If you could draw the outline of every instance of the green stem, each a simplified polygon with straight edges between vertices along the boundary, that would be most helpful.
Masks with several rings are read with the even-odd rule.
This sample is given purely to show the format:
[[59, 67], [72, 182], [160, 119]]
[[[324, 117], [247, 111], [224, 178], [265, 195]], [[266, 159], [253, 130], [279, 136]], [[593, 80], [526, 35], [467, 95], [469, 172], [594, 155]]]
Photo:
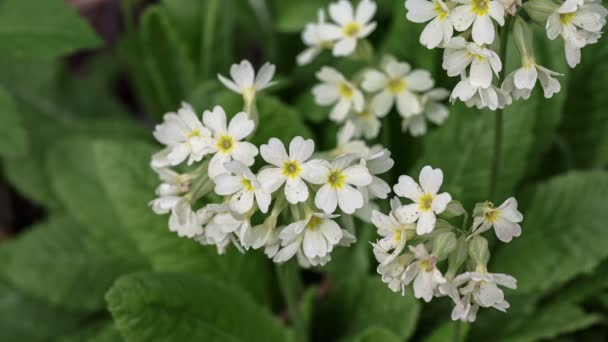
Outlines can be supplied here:
[[462, 322], [459, 320], [458, 320], [454, 322], [452, 340], [454, 342], [460, 342], [461, 328]]
[[200, 74], [203, 79], [206, 79], [210, 77], [211, 67], [211, 59], [212, 47], [215, 36], [215, 28], [217, 23], [219, 4], [220, 4], [219, 0], [208, 0], [206, 4], [202, 6], [203, 14], [204, 19], [202, 23], [203, 24], [201, 36], [200, 67]]
[[307, 342], [308, 340], [306, 324], [303, 319], [301, 313], [298, 303], [297, 295], [300, 290], [301, 282], [298, 271], [298, 265], [293, 261], [283, 264], [275, 264], [275, 268], [281, 292], [286, 303], [290, 321], [293, 324], [297, 339], [300, 342]]
[[[498, 177], [501, 165], [502, 153], [503, 127], [503, 108], [496, 109], [494, 136], [494, 150], [491, 173], [490, 184], [490, 191], [489, 196], [490, 200], [493, 200], [496, 193], [496, 188], [498, 180]], [[499, 76], [501, 82], [505, 79], [507, 64], [506, 62], [508, 42], [508, 33], [511, 27], [512, 21], [512, 17], [507, 17], [505, 24], [501, 30], [500, 39], [500, 57], [503, 67]]]

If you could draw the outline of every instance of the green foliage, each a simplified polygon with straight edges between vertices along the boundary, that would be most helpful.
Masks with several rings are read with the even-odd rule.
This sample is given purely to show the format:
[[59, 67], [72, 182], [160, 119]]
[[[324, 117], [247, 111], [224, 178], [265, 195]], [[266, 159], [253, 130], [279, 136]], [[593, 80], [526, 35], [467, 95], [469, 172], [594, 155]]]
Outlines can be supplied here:
[[276, 29], [281, 32], [298, 33], [302, 31], [307, 23], [313, 22], [317, 22], [317, 16], [318, 10], [327, 6], [330, 2], [326, 0], [293, 1], [287, 1], [275, 0], [273, 3], [277, 20], [275, 24]]
[[107, 300], [118, 329], [127, 340], [136, 341], [182, 341], [186, 340], [215, 341], [254, 341], [273, 342], [293, 341], [293, 333], [273, 318], [268, 311], [258, 305], [240, 290], [209, 278], [205, 275], [195, 275], [164, 273], [138, 273], [120, 278], [107, 295]]
[[21, 115], [17, 110], [16, 106], [13, 100], [10, 96], [4, 89], [0, 87], [0, 156], [18, 156], [24, 154], [27, 148], [27, 134], [23, 126]]
[[23, 57], [50, 58], [71, 53], [80, 49], [95, 48], [102, 44], [94, 32], [76, 12], [74, 8], [70, 8], [64, 1], [60, 0], [30, 1], [16, 0], [1, 0], [0, 5], [0, 54], [23, 58]]

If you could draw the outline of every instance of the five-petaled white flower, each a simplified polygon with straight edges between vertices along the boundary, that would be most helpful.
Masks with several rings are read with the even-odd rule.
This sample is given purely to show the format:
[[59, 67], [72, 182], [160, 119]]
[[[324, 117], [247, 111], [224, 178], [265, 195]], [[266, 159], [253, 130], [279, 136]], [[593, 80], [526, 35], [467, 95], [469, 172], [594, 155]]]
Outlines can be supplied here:
[[521, 235], [521, 227], [519, 223], [521, 223], [523, 219], [523, 215], [518, 211], [517, 206], [518, 204], [516, 198], [510, 197], [497, 208], [495, 208], [489, 203], [485, 203], [475, 209], [472, 231], [475, 234], [479, 234], [484, 232], [493, 227], [498, 238], [500, 240], [504, 242], [510, 242], [513, 237], [517, 237]]
[[357, 129], [354, 122], [349, 119], [340, 129], [337, 134], [337, 143], [335, 148], [330, 151], [329, 155], [332, 157], [336, 157], [341, 156], [345, 154], [353, 154], [359, 157], [362, 157], [368, 155], [370, 150], [365, 141], [360, 139], [356, 139], [356, 135]]
[[439, 101], [445, 100], [450, 94], [446, 89], [438, 88], [430, 91], [424, 94], [421, 99], [424, 107], [423, 112], [420, 114], [405, 118], [402, 121], [402, 131], [409, 131], [412, 136], [420, 136], [426, 134], [427, 130], [427, 121], [439, 125], [443, 124], [449, 114], [448, 108]]
[[338, 206], [345, 214], [352, 214], [358, 209], [362, 208], [365, 203], [364, 198], [361, 192], [353, 186], [368, 186], [373, 180], [366, 166], [360, 164], [354, 165], [350, 165], [355, 161], [356, 157], [352, 155], [344, 155], [335, 159], [330, 163], [326, 161], [318, 163], [319, 171], [314, 173], [309, 182], [316, 184], [322, 184], [315, 197], [315, 205], [329, 215], [334, 212]]
[[411, 262], [414, 257], [411, 253], [406, 253], [397, 257], [392, 259], [389, 263], [385, 261], [392, 255], [384, 251], [376, 245], [373, 250], [375, 256], [379, 264], [377, 268], [377, 273], [381, 275], [382, 281], [387, 284], [390, 289], [394, 292], [402, 292], [402, 296], [405, 292], [405, 285], [403, 282], [403, 276], [407, 267]]
[[573, 68], [580, 63], [581, 57], [580, 49], [589, 44], [596, 43], [602, 34], [601, 30], [606, 23], [606, 18], [608, 11], [599, 1], [593, 0], [580, 0], [576, 1], [566, 1], [553, 13], [549, 17], [546, 24], [547, 36], [552, 40], [561, 35], [564, 41], [565, 54], [569, 66]]
[[264, 221], [262, 224], [255, 226], [251, 229], [250, 234], [247, 234], [242, 242], [245, 247], [251, 246], [254, 249], [258, 249], [265, 246], [264, 253], [270, 258], [274, 258], [280, 247], [280, 241], [276, 225], [278, 213], [271, 213]]
[[313, 87], [312, 92], [318, 105], [327, 106], [335, 104], [329, 115], [330, 119], [339, 122], [343, 121], [351, 109], [358, 111], [362, 111], [364, 107], [364, 97], [360, 90], [336, 70], [330, 67], [323, 67], [316, 75], [322, 83]]
[[376, 151], [362, 158], [360, 163], [367, 168], [372, 177], [372, 182], [366, 186], [358, 187], [364, 196], [366, 202], [374, 198], [386, 199], [391, 190], [390, 186], [383, 179], [377, 176], [388, 172], [394, 165], [394, 161], [391, 157], [391, 152], [387, 149], [376, 150]]
[[503, 82], [501, 89], [511, 94], [514, 99], [525, 98], [523, 99], [528, 99], [538, 79], [543, 89], [545, 98], [549, 98], [561, 90], [561, 86], [558, 80], [553, 76], [562, 76], [562, 74], [556, 72], [548, 69], [534, 62], [533, 58], [527, 58], [521, 68], [518, 69], [508, 75]]
[[390, 57], [383, 64], [384, 72], [376, 70], [370, 70], [365, 73], [364, 79], [362, 85], [363, 89], [371, 93], [379, 93], [372, 98], [371, 107], [378, 116], [385, 116], [389, 111], [395, 102], [399, 113], [404, 117], [410, 116], [421, 112], [423, 108], [419, 98], [418, 93], [430, 90], [433, 86], [434, 82], [429, 72], [425, 70], [411, 70], [409, 63], [399, 62]]
[[334, 41], [324, 40], [321, 36], [320, 28], [325, 22], [325, 13], [321, 8], [318, 12], [318, 22], [314, 23], [308, 23], [302, 33], [302, 40], [307, 47], [306, 49], [299, 54], [296, 59], [298, 65], [303, 65], [308, 64], [315, 58], [325, 49], [330, 49], [334, 46]]
[[259, 69], [257, 76], [255, 74], [255, 70], [249, 61], [244, 60], [239, 64], [233, 64], [230, 70], [231, 80], [219, 74], [218, 75], [219, 80], [229, 89], [237, 93], [242, 94], [244, 98], [250, 100], [254, 98], [256, 93], [273, 85], [271, 81], [275, 72], [275, 65], [267, 62]]
[[355, 51], [358, 40], [366, 38], [376, 27], [376, 22], [370, 22], [376, 11], [376, 6], [375, 2], [368, 0], [361, 0], [358, 5], [355, 11], [350, 1], [344, 0], [340, 0], [329, 5], [329, 12], [330, 18], [337, 24], [328, 23], [320, 24], [319, 32], [323, 40], [336, 41], [333, 47], [333, 54], [336, 56], [347, 56], [351, 54]]
[[447, 72], [448, 76], [452, 77], [460, 75], [465, 72], [466, 68], [470, 65], [470, 82], [473, 86], [487, 88], [492, 84], [493, 72], [497, 75], [502, 69], [502, 63], [498, 55], [493, 51], [487, 48], [472, 42], [467, 42], [463, 37], [453, 37], [445, 46], [442, 66]]
[[491, 110], [495, 110], [498, 108], [503, 108], [512, 103], [512, 99], [509, 93], [493, 85], [486, 88], [472, 85], [470, 79], [463, 74], [461, 77], [461, 81], [456, 85], [451, 94], [450, 101], [453, 103], [457, 98], [464, 102], [469, 107], [475, 106], [479, 109], [488, 108]]
[[198, 216], [192, 209], [191, 204], [184, 198], [180, 198], [171, 211], [171, 215], [169, 219], [169, 227], [170, 231], [176, 232], [178, 236], [191, 238], [203, 233], [203, 228]]
[[394, 192], [399, 196], [407, 198], [413, 201], [414, 203], [402, 206], [396, 210], [395, 216], [404, 218], [409, 217], [413, 217], [418, 220], [416, 230], [418, 236], [432, 232], [436, 223], [436, 214], [440, 214], [444, 211], [451, 200], [451, 196], [446, 192], [438, 194], [439, 189], [443, 181], [443, 172], [439, 169], [434, 169], [429, 166], [425, 166], [421, 171], [419, 176], [420, 186], [410, 177], [405, 175], [399, 176], [399, 182], [394, 187]]
[[215, 245], [219, 254], [224, 254], [226, 247], [232, 242], [238, 248], [240, 248], [235, 232], [242, 226], [243, 222], [233, 216], [227, 203], [222, 204], [209, 204], [195, 212], [201, 225], [204, 225], [204, 231], [200, 234], [194, 237], [194, 240], [204, 245]]
[[164, 214], [168, 213], [176, 206], [178, 202], [182, 200], [182, 196], [189, 191], [190, 183], [192, 179], [192, 175], [188, 174], [180, 174], [170, 169], [164, 168], [155, 170], [162, 182], [156, 189], [155, 193], [159, 197], [148, 203], [156, 214]]
[[408, 220], [412, 222], [404, 222], [397, 219], [392, 212], [386, 215], [374, 209], [371, 216], [371, 221], [377, 229], [377, 234], [383, 237], [374, 244], [374, 247], [386, 252], [392, 252], [381, 262], [384, 264], [388, 264], [401, 254], [406, 245], [406, 243], [416, 236], [416, 225], [411, 218]]
[[217, 106], [211, 111], [205, 111], [203, 115], [203, 122], [212, 132], [213, 141], [211, 147], [211, 152], [216, 153], [210, 161], [208, 171], [209, 176], [212, 180], [219, 175], [227, 172], [224, 164], [232, 160], [237, 160], [248, 166], [253, 165], [255, 157], [258, 153], [257, 147], [250, 143], [242, 140], [252, 133], [255, 125], [253, 121], [249, 119], [247, 113], [242, 112], [237, 114], [233, 117], [228, 126], [226, 115], [222, 107]]
[[195, 161], [200, 161], [205, 154], [209, 153], [210, 139], [210, 134], [209, 129], [205, 128], [195, 113], [193, 108], [188, 103], [182, 103], [182, 106], [177, 113], [168, 113], [163, 116], [163, 123], [156, 126], [153, 134], [158, 141], [167, 146], [164, 150], [154, 156], [153, 165], [157, 167], [175, 166], [181, 163], [188, 158], [188, 165], [190, 165]]
[[491, 307], [504, 312], [508, 309], [510, 305], [504, 298], [504, 292], [497, 286], [500, 285], [512, 289], [517, 289], [517, 280], [510, 275], [495, 273], [489, 273], [484, 270], [480, 272], [468, 272], [457, 276], [454, 280], [455, 285], [459, 286], [467, 282], [469, 283], [464, 287], [460, 288], [460, 292], [463, 296], [453, 309], [452, 314], [452, 319], [470, 322], [475, 322], [476, 315], [480, 306], [486, 308]]
[[311, 182], [313, 174], [320, 171], [318, 166], [321, 162], [318, 160], [308, 160], [312, 155], [314, 151], [314, 141], [310, 139], [306, 140], [298, 135], [290, 142], [288, 155], [283, 144], [279, 139], [271, 138], [268, 143], [261, 146], [260, 149], [262, 158], [273, 166], [263, 169], [259, 172], [258, 179], [261, 184], [264, 191], [271, 193], [275, 192], [285, 183], [284, 195], [289, 202], [293, 204], [306, 201], [309, 195], [309, 190], [304, 181]]
[[409, 246], [410, 250], [414, 255], [417, 260], [408, 265], [403, 276], [403, 282], [406, 286], [413, 281], [414, 294], [416, 298], [421, 298], [426, 302], [430, 302], [432, 299], [435, 291], [439, 285], [447, 282], [436, 266], [437, 258], [429, 254], [423, 243], [415, 246]]
[[216, 185], [214, 190], [218, 195], [227, 196], [232, 195], [229, 203], [230, 209], [238, 214], [245, 214], [253, 208], [254, 200], [262, 213], [267, 213], [271, 200], [271, 195], [263, 190], [255, 175], [250, 170], [246, 165], [238, 161], [232, 161], [225, 164], [226, 169], [231, 173], [222, 174], [213, 179]]
[[495, 29], [492, 20], [493, 18], [500, 26], [504, 25], [504, 19], [505, 13], [503, 5], [497, 0], [456, 0], [460, 4], [452, 10], [450, 18], [454, 24], [454, 28], [459, 31], [466, 31], [472, 24], [472, 40], [478, 44], [490, 44], [494, 42], [495, 36]]
[[417, 23], [429, 22], [423, 31], [420, 37], [420, 43], [430, 49], [433, 49], [442, 43], [446, 43], [453, 35], [453, 24], [449, 17], [450, 15], [450, 8], [441, 0], [405, 0], [405, 6], [408, 11], [406, 16], [408, 20]]
[[308, 212], [304, 220], [295, 222], [287, 226], [279, 233], [282, 249], [274, 256], [273, 260], [278, 263], [284, 262], [297, 254], [298, 260], [302, 267], [307, 267], [320, 265], [322, 266], [330, 260], [330, 254], [336, 245], [348, 246], [356, 240], [352, 234], [342, 228], [332, 219], [339, 216], [317, 213]]
[[373, 139], [378, 136], [381, 124], [377, 116], [373, 112], [366, 104], [362, 111], [351, 111], [351, 113], [346, 120], [353, 123], [354, 131], [352, 137], [355, 138], [364, 138], [368, 140]]

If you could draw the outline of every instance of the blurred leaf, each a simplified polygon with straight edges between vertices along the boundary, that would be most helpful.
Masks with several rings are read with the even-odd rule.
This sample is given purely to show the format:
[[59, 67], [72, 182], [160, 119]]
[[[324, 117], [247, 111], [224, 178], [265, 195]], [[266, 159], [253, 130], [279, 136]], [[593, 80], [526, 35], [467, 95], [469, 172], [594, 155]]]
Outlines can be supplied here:
[[84, 327], [77, 331], [60, 337], [56, 339], [56, 342], [79, 342], [83, 341], [92, 342], [114, 342], [123, 341], [123, 340], [118, 331], [114, 326], [112, 321], [108, 321], [101, 323], [97, 323], [93, 325]]
[[31, 297], [11, 287], [3, 281], [0, 281], [0, 340], [5, 341], [47, 341], [54, 337], [59, 336], [75, 329], [80, 323], [80, 314], [75, 313], [54, 307], [40, 300]]
[[524, 215], [523, 234], [508, 245], [501, 247], [493, 258], [494, 262], [491, 268], [496, 272], [511, 274], [518, 279], [518, 292], [540, 294], [545, 291], [561, 285], [579, 274], [589, 272], [608, 256], [608, 251], [605, 247], [608, 242], [608, 232], [605, 228], [605, 224], [608, 220], [608, 213], [605, 209], [605, 204], [608, 200], [608, 172], [577, 172], [554, 178], [545, 183], [539, 185], [529, 207], [522, 210]]
[[595, 268], [589, 273], [573, 279], [565, 286], [557, 289], [557, 291], [553, 294], [554, 300], [558, 300], [562, 303], [568, 303], [577, 304], [583, 302], [591, 297], [600, 293], [608, 288], [608, 260], [604, 260], [600, 265]]
[[13, 100], [9, 94], [4, 89], [0, 87], [0, 156], [19, 156], [25, 154], [27, 147], [27, 137], [26, 132], [23, 126], [21, 114], [19, 113]]
[[293, 33], [302, 31], [307, 23], [312, 22], [317, 22], [317, 14], [318, 10], [327, 8], [325, 6], [331, 2], [327, 0], [290, 1], [277, 0], [272, 2], [274, 8], [276, 20], [275, 25], [276, 31]]
[[76, 13], [75, 9], [61, 0], [28, 1], [18, 0], [1, 0], [0, 5], [0, 54], [18, 57], [52, 58], [71, 53], [79, 49], [94, 48], [100, 46], [102, 42], [84, 20]]
[[294, 336], [291, 331], [284, 327], [265, 309], [259, 306], [240, 290], [207, 278], [203, 275], [174, 274], [168, 273], [140, 273], [123, 277], [117, 281], [106, 297], [117, 328], [127, 340], [148, 341], [254, 341], [273, 342], [292, 341]]
[[417, 300], [408, 292], [405, 296], [392, 292], [376, 275], [336, 285], [327, 295], [327, 299], [319, 304], [317, 314], [315, 318], [315, 340], [328, 341], [340, 338], [353, 338], [363, 333], [370, 328], [381, 328], [402, 339], [406, 339], [413, 334], [420, 310], [420, 306]]
[[443, 324], [438, 328], [434, 330], [430, 335], [423, 340], [425, 342], [433, 342], [454, 341], [454, 331], [456, 324], [460, 324], [460, 336], [459, 341], [466, 341], [468, 332], [471, 326], [467, 323], [458, 321], [450, 321]]
[[91, 239], [89, 230], [66, 217], [55, 217], [44, 223], [33, 227], [17, 238], [1, 245], [8, 257], [3, 266], [5, 277], [16, 287], [39, 298], [43, 298], [51, 304], [68, 309], [87, 311], [93, 311], [104, 307], [104, 294], [118, 276], [138, 269], [140, 265], [133, 264], [131, 260], [118, 257], [106, 245], [108, 240]]
[[374, 342], [378, 341], [389, 342], [399, 342], [404, 340], [390, 331], [380, 327], [371, 327], [352, 339], [353, 342]]

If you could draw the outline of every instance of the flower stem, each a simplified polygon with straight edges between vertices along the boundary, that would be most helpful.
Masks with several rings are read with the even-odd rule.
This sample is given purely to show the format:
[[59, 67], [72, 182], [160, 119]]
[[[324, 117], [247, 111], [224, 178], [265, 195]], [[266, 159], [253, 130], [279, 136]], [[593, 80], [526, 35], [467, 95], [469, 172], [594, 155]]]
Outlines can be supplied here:
[[[496, 193], [496, 189], [499, 171], [501, 166], [503, 131], [503, 108], [497, 109], [495, 114], [494, 145], [494, 149], [491, 173], [489, 198], [492, 200]], [[506, 61], [507, 57], [508, 37], [508, 33], [511, 27], [512, 21], [512, 17], [506, 17], [506, 21], [501, 31], [500, 38], [500, 57], [503, 67], [500, 73], [500, 81], [504, 81], [507, 65]]]
[[455, 322], [454, 320], [453, 330], [452, 341], [455, 342], [460, 342], [461, 328], [462, 323], [460, 320], [456, 320]]
[[298, 265], [292, 261], [284, 264], [275, 264], [275, 268], [279, 284], [280, 289], [286, 304], [290, 320], [296, 333], [297, 340], [300, 342], [307, 342], [308, 340], [306, 324], [302, 318], [301, 312], [298, 303], [297, 295], [301, 287], [301, 282], [298, 270]]

